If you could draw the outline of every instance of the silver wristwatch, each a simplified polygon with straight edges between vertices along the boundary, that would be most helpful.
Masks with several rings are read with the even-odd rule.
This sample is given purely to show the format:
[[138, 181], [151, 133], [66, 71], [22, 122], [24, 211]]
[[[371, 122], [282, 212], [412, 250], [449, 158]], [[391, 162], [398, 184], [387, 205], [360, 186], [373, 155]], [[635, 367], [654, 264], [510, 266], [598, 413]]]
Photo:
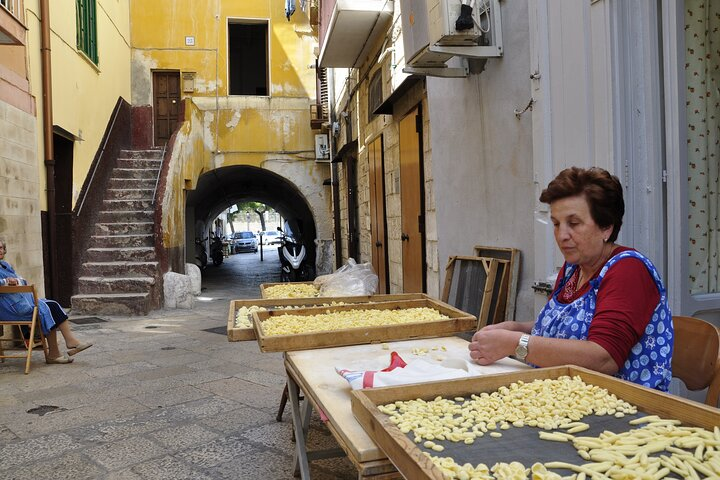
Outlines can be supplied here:
[[520, 338], [517, 346], [515, 350], [515, 357], [519, 360], [524, 362], [528, 354], [528, 346], [530, 335], [528, 334], [523, 334]]

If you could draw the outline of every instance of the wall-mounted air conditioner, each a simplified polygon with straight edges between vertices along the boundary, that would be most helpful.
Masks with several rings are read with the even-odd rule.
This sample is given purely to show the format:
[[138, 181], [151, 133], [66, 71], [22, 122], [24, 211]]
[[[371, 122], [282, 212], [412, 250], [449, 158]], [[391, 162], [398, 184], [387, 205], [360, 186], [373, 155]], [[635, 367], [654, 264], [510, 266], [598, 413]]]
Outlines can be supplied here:
[[[447, 63], [452, 57], [471, 58], [485, 58], [502, 56], [502, 36], [499, 0], [401, 0], [402, 31], [406, 62], [405, 72], [410, 73], [444, 76], [465, 76], [466, 72], [460, 72], [453, 68], [449, 68]], [[462, 14], [466, 28], [458, 30], [455, 25]]]
[[329, 139], [327, 134], [315, 134], [315, 162], [328, 163], [331, 161], [330, 154], [329, 143]]

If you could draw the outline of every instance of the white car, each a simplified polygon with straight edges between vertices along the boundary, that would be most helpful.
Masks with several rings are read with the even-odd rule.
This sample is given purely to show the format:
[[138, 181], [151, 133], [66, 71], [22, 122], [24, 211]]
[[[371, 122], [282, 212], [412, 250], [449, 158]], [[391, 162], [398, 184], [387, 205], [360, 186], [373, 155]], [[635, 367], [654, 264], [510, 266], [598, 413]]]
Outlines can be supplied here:
[[261, 232], [262, 236], [262, 245], [278, 245], [282, 243], [282, 236], [280, 231], [267, 231]]

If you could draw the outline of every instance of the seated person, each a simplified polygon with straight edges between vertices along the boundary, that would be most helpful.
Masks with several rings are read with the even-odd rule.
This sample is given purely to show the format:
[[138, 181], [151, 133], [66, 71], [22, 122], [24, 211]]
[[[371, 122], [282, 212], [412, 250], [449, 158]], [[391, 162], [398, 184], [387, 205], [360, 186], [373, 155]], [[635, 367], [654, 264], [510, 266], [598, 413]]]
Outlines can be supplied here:
[[504, 322], [487, 326], [475, 333], [469, 346], [471, 358], [481, 365], [487, 365], [511, 354], [536, 366], [544, 367], [572, 364], [615, 376], [647, 387], [667, 391], [671, 377], [671, 365], [674, 341], [672, 318], [667, 302], [667, 295], [659, 274], [649, 259], [635, 250], [615, 243], [621, 226], [624, 213], [623, 188], [618, 178], [599, 168], [584, 169], [573, 167], [561, 171], [541, 193], [540, 201], [549, 204], [555, 239], [565, 259], [548, 302], [534, 322]]
[[[68, 317], [60, 305], [53, 300], [39, 299], [39, 325], [47, 339], [49, 353], [46, 362], [52, 364], [66, 364], [74, 361], [70, 357], [92, 346], [90, 343], [83, 343], [75, 337], [67, 321]], [[23, 320], [31, 317], [35, 301], [30, 293], [0, 294], [0, 318]], [[10, 264], [4, 260], [7, 249], [5, 240], [0, 239], [0, 286], [28, 285], [26, 281], [16, 273]], [[58, 346], [57, 335], [57, 329], [62, 333], [67, 349], [67, 354], [61, 354]], [[29, 336], [29, 328], [24, 335]]]

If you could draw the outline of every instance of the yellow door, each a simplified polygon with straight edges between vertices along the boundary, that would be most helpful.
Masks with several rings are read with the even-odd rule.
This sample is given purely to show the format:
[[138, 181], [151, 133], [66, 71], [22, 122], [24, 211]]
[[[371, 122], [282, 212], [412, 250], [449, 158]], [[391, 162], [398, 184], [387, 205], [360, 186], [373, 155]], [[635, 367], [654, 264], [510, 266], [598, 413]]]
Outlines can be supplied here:
[[425, 292], [425, 260], [424, 256], [425, 246], [423, 177], [421, 150], [422, 134], [422, 119], [418, 106], [411, 113], [401, 120], [399, 137], [400, 147], [401, 212], [402, 267], [403, 273], [403, 291], [407, 293]]

